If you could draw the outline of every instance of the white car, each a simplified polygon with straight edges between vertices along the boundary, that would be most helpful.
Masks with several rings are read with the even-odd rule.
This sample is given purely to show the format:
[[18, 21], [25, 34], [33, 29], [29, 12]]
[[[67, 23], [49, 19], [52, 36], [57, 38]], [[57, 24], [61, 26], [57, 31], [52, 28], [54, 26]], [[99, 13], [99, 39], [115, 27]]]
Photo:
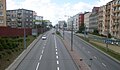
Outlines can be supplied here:
[[46, 36], [44, 36], [43, 35], [42, 40], [46, 40]]

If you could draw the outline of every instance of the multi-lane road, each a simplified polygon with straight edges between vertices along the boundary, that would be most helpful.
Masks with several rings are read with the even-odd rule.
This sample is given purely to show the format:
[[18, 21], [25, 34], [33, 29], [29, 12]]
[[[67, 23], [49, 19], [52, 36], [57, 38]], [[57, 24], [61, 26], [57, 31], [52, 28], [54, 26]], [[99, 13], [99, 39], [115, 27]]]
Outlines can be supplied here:
[[71, 57], [64, 46], [60, 39], [54, 34], [52, 34], [53, 30], [50, 31], [46, 33], [45, 34], [47, 38], [48, 39], [44, 40], [40, 39], [28, 54], [22, 61], [19, 65], [20, 66], [17, 66], [16, 70], [77, 70], [76, 66]]
[[[74, 47], [73, 45], [74, 49], [76, 49], [79, 54], [84, 61], [90, 66], [91, 70], [120, 70], [120, 63], [119, 63], [115, 61], [109, 57], [105, 55], [99, 51], [94, 48], [90, 45], [86, 43], [81, 39], [78, 37], [74, 35], [74, 39], [73, 37], [74, 41], [73, 40], [74, 44]], [[70, 42], [71, 40], [71, 33], [66, 31], [65, 30], [64, 36], [65, 40]], [[64, 34], [62, 32], [61, 30], [61, 34]]]

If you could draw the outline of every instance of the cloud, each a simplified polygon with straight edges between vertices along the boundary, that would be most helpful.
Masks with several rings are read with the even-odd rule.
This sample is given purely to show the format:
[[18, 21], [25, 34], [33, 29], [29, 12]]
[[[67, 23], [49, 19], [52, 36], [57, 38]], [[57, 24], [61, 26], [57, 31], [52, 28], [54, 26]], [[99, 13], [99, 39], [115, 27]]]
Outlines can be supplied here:
[[80, 12], [89, 11], [91, 11], [93, 6], [100, 6], [107, 3], [108, 2], [112, 0], [101, 0], [97, 1], [92, 4], [85, 3], [83, 2], [79, 2], [75, 4], [72, 4], [68, 2], [68, 3], [62, 5], [62, 6], [53, 2], [50, 0], [22, 0], [24, 1], [20, 0], [22, 1], [19, 0], [16, 4], [16, 1], [14, 0], [7, 0], [7, 9], [12, 9], [23, 8], [36, 11], [39, 16], [43, 16], [45, 20], [46, 19], [47, 19], [53, 22], [53, 24], [56, 24], [58, 20], [68, 19], [63, 15], [65, 15], [72, 16]]

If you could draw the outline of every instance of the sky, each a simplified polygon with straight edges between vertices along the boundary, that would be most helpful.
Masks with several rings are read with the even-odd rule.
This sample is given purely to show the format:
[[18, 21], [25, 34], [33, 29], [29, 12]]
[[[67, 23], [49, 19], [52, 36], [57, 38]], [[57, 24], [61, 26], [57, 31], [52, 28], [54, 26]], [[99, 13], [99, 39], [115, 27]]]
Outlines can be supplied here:
[[69, 17], [79, 13], [81, 12], [90, 11], [91, 13], [92, 8], [95, 6], [99, 7], [100, 6], [104, 5], [108, 2], [112, 0], [6, 0], [7, 4], [7, 10], [10, 10], [22, 8], [30, 10], [36, 11], [38, 16], [43, 16], [44, 19], [46, 20], [46, 19], [51, 21], [53, 25], [58, 24], [56, 23], [60, 20], [65, 20]]

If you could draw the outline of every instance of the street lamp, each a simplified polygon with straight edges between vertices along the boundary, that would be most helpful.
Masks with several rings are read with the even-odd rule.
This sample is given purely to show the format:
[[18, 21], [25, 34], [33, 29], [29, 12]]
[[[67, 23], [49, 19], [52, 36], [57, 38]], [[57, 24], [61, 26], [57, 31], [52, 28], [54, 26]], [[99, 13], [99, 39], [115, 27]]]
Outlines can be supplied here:
[[26, 49], [26, 26], [24, 22], [24, 49]]
[[72, 23], [71, 34], [71, 51], [73, 51], [73, 25], [74, 19], [73, 17]]

